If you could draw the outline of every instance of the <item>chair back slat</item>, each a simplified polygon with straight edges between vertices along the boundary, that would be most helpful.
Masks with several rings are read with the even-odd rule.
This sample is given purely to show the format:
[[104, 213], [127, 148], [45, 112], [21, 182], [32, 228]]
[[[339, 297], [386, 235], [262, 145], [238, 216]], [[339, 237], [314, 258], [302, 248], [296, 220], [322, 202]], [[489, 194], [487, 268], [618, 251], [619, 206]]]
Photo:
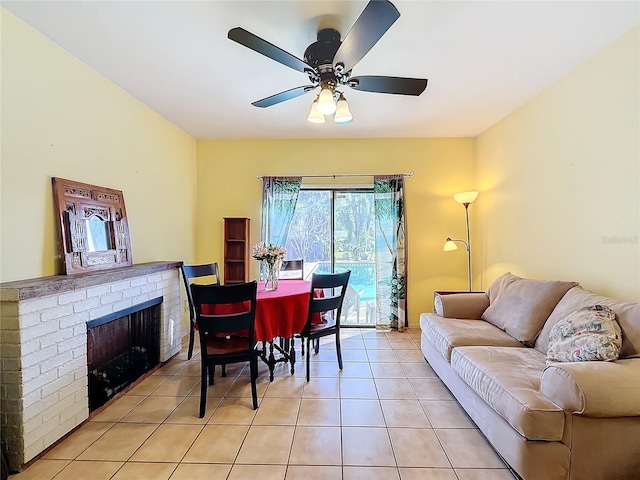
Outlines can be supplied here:
[[220, 286], [220, 280], [219, 267], [217, 262], [213, 263], [196, 265], [182, 265], [181, 267], [182, 275], [187, 295], [189, 306], [189, 311], [192, 322], [195, 320], [196, 313], [190, 287], [191, 280], [195, 278], [210, 277], [215, 277], [215, 280], [207, 283]]
[[[311, 282], [311, 293], [309, 301], [307, 321], [303, 330], [302, 335], [307, 337], [310, 332], [314, 314], [335, 311], [334, 319], [336, 323], [336, 328], [339, 329], [340, 325], [340, 321], [341, 311], [351, 271], [333, 274], [313, 274]], [[315, 292], [322, 289], [324, 295], [316, 295]]]

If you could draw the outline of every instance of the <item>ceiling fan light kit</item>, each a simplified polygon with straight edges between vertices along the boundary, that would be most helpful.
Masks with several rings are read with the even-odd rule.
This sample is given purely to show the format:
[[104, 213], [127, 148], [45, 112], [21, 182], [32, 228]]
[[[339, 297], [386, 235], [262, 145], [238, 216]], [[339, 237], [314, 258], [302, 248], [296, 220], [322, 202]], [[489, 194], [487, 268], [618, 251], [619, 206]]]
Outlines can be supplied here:
[[352, 69], [371, 49], [399, 17], [400, 13], [392, 3], [386, 0], [370, 0], [342, 42], [340, 32], [333, 29], [322, 29], [317, 34], [317, 41], [308, 46], [304, 53], [304, 61], [240, 27], [236, 27], [228, 31], [228, 38], [271, 59], [307, 75], [311, 84], [290, 89], [251, 103], [262, 109], [297, 97], [320, 87], [320, 93], [312, 104], [307, 120], [313, 123], [325, 123], [324, 115], [334, 115], [334, 121], [338, 124], [346, 124], [352, 122], [353, 118], [344, 94], [338, 88], [347, 87], [367, 92], [419, 96], [426, 88], [428, 79], [380, 76], [369, 76], [351, 77]]

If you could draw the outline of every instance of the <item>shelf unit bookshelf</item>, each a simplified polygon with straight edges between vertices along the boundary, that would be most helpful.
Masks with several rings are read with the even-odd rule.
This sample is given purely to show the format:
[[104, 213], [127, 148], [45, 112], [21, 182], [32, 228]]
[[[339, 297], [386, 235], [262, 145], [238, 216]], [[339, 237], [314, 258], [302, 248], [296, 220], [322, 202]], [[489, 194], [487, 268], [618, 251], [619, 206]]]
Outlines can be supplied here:
[[250, 247], [249, 243], [250, 239], [250, 219], [242, 217], [224, 217], [224, 284], [242, 283], [248, 281], [249, 273], [249, 262], [250, 256], [249, 251]]

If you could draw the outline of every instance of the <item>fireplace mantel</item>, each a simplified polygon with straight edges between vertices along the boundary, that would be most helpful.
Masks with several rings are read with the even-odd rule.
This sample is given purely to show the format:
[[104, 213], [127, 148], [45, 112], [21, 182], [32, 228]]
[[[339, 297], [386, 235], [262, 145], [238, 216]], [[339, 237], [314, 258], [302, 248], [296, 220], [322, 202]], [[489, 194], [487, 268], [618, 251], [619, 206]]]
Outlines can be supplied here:
[[82, 274], [62, 275], [49, 276], [3, 283], [0, 284], [0, 300], [5, 301], [11, 301], [26, 300], [90, 287], [107, 283], [180, 268], [182, 262], [173, 262], [159, 261], [155, 262], [136, 264], [131, 266]]
[[0, 428], [7, 445], [10, 468], [19, 469], [87, 419], [88, 413], [87, 323], [91, 321], [161, 297], [159, 327], [159, 361], [164, 362], [179, 352], [181, 346], [180, 269], [182, 262], [164, 262], [160, 261], [79, 274], [53, 276], [9, 282], [0, 284], [1, 375], [0, 404]]

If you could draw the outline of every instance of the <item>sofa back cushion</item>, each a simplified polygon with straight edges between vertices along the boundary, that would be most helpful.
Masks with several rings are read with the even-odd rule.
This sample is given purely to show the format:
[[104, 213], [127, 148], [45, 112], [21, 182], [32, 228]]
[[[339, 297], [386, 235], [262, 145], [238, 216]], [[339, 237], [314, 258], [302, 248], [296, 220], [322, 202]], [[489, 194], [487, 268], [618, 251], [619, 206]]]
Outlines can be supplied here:
[[560, 300], [570, 288], [577, 286], [578, 282], [534, 280], [521, 278], [510, 273], [505, 273], [492, 284], [487, 291], [489, 298], [490, 304], [483, 314], [482, 319], [501, 329], [526, 345], [532, 345], [550, 315]]
[[554, 325], [571, 313], [581, 308], [596, 305], [606, 305], [616, 313], [616, 318], [622, 332], [622, 348], [620, 352], [620, 358], [640, 357], [640, 304], [623, 302], [607, 297], [596, 295], [578, 286], [568, 291], [555, 308], [546, 322], [535, 344], [535, 348], [539, 351], [546, 354], [549, 346], [549, 335]]

